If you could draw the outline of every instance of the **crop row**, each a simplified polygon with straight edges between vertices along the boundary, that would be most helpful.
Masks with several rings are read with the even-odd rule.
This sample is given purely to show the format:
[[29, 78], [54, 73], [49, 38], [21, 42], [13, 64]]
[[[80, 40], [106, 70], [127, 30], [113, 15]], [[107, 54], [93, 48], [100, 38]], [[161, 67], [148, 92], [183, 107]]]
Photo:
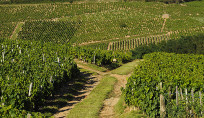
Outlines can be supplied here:
[[[77, 65], [73, 62], [72, 49], [69, 45], [58, 45], [51, 43], [45, 43], [33, 41], [32, 42], [28, 41], [15, 40], [15, 41], [6, 40], [1, 43], [0, 52], [0, 67], [1, 65], [0, 74], [0, 94], [1, 98], [0, 105], [0, 111], [1, 117], [9, 117], [13, 114], [15, 114], [15, 109], [32, 111], [38, 109], [40, 105], [42, 105], [46, 97], [50, 96], [55, 90], [59, 88], [60, 84], [64, 82], [69, 81], [73, 79], [74, 75], [78, 73]], [[15, 117], [19, 117], [17, 113]]]
[[90, 47], [77, 47], [75, 48], [76, 52], [75, 53], [75, 57], [85, 62], [91, 63], [95, 64], [99, 66], [109, 65], [120, 66], [120, 64], [125, 63], [129, 61], [131, 61], [132, 57], [132, 53], [128, 51], [111, 51], [99, 49], [94, 49]]
[[[155, 43], [156, 44], [164, 40], [167, 40], [165, 41], [172, 39], [180, 39], [182, 37], [195, 35], [201, 33], [203, 33], [204, 32], [204, 28], [202, 27], [197, 27], [199, 28], [194, 28], [186, 30], [179, 30], [172, 32], [167, 33], [169, 34], [159, 35], [151, 36], [147, 37], [143, 37], [134, 39], [123, 40], [118, 41], [110, 42], [107, 48], [105, 49], [112, 50], [130, 50], [135, 48], [141, 45], [147, 45], [151, 43]], [[96, 43], [95, 45], [97, 45]]]
[[30, 22], [25, 22], [25, 23], [22, 28], [22, 31], [19, 32], [18, 39], [29, 40], [39, 41], [61, 43], [65, 43], [69, 42], [74, 35], [74, 34], [78, 28], [80, 24], [81, 23], [70, 22], [66, 21], [62, 22], [54, 21], [32, 21]]
[[0, 22], [0, 37], [3, 38], [9, 38], [12, 34], [12, 33], [14, 30], [17, 24], [18, 23], [3, 23], [1, 24]]
[[[175, 91], [176, 87], [181, 88], [187, 88], [187, 93], [191, 93], [192, 88], [196, 94], [200, 91], [204, 91], [204, 75], [203, 77], [204, 69], [204, 55], [182, 54], [167, 53], [161, 52], [156, 52], [158, 53], [153, 53], [145, 55], [144, 58], [145, 61], [140, 64], [135, 70], [134, 72], [128, 80], [126, 87], [124, 90], [125, 100], [128, 105], [133, 105], [140, 108], [144, 111], [151, 117], [157, 117], [162, 114], [159, 113], [160, 107], [160, 100], [159, 96], [162, 94], [169, 93], [169, 88], [171, 88], [171, 91]], [[177, 116], [182, 116], [182, 117], [186, 115], [185, 113], [186, 107], [178, 107], [174, 104], [170, 104], [166, 103], [167, 108], [172, 108], [175, 110], [165, 110], [167, 117], [174, 117], [175, 113]], [[194, 115], [201, 116], [202, 111], [204, 106], [200, 106], [200, 100], [198, 99], [195, 104], [185, 104], [182, 106], [187, 106], [189, 111], [190, 110], [194, 111]], [[171, 103], [176, 100], [175, 93], [172, 97]], [[162, 83], [162, 90], [159, 90], [161, 81]], [[184, 113], [183, 116], [179, 113]], [[203, 98], [201, 102], [204, 102]], [[168, 99], [164, 100], [167, 101]]]
[[[1, 65], [0, 74], [0, 99], [1, 97], [0, 105], [0, 109], [1, 117], [12, 117], [10, 116], [19, 117], [24, 117], [26, 112], [32, 112], [37, 110], [44, 102], [47, 97], [55, 93], [56, 90], [59, 89], [62, 83], [67, 82], [74, 79], [75, 76], [78, 75], [79, 69], [78, 71], [77, 65], [73, 62], [73, 58], [77, 58], [82, 60], [86, 62], [94, 63], [99, 66], [106, 65], [111, 65], [112, 67], [116, 67], [123, 63], [131, 60], [132, 56], [131, 52], [119, 51], [110, 51], [85, 47], [73, 47], [68, 44], [63, 44], [41, 41], [19, 40], [8, 40], [5, 39], [1, 40], [0, 55], [0, 67]], [[22, 110], [27, 110], [23, 115]]]
[[21, 22], [31, 20], [37, 20], [52, 19], [64, 17], [70, 17], [87, 13], [104, 12], [108, 10], [113, 10], [118, 9], [122, 7], [122, 3], [116, 3], [110, 2], [112, 3], [107, 3], [103, 2], [105, 3], [89, 3], [71, 4], [55, 3], [48, 4], [44, 4], [28, 5], [4, 6], [2, 5], [0, 9], [1, 14], [0, 15], [0, 21], [1, 23], [10, 22]]

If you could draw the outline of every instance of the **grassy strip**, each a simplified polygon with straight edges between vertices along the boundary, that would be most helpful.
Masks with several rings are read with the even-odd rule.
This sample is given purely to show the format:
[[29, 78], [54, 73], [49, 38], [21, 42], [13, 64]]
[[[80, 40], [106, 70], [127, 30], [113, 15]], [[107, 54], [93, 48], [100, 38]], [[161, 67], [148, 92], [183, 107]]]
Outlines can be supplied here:
[[75, 94], [83, 88], [85, 83], [88, 81], [86, 78], [87, 77], [94, 75], [98, 75], [96, 74], [98, 73], [94, 72], [84, 69], [80, 69], [81, 74], [77, 77], [73, 79], [76, 81], [70, 82], [69, 82], [62, 84], [60, 88], [56, 91], [54, 92], [56, 92], [54, 96], [49, 98], [44, 102], [45, 104], [40, 108], [40, 112], [44, 114], [43, 115], [47, 117], [51, 117], [54, 114], [58, 112], [58, 110], [66, 105], [67, 105], [67, 101], [69, 101], [73, 99]]
[[121, 95], [121, 96], [118, 102], [114, 107], [115, 113], [117, 114], [115, 114], [117, 117], [124, 113], [124, 111], [127, 106], [125, 103], [124, 98], [125, 100], [124, 95]]
[[11, 39], [14, 40], [17, 38], [19, 32], [24, 24], [24, 22], [19, 22], [17, 25], [17, 27], [13, 33]]
[[119, 118], [147, 118], [147, 116], [142, 114], [141, 111], [132, 111], [125, 113], [120, 116]]
[[105, 99], [112, 90], [115, 82], [116, 82], [116, 78], [109, 76], [105, 76], [101, 81], [99, 85], [89, 94], [87, 98], [86, 98], [81, 102], [74, 107], [70, 112], [67, 117], [70, 118], [93, 118], [98, 117], [100, 109], [102, 108], [104, 99]]
[[96, 72], [91, 71], [86, 69], [80, 68], [79, 67], [80, 71], [80, 72], [92, 75], [98, 75], [98, 73]]
[[147, 116], [143, 114], [143, 112], [139, 110], [134, 110], [127, 112], [125, 112], [125, 109], [128, 107], [125, 103], [125, 99], [124, 95], [121, 95], [121, 96], [118, 102], [114, 107], [115, 113], [115, 117], [120, 118], [142, 118], [140, 117], [146, 118]]
[[141, 60], [137, 60], [139, 59], [135, 60], [126, 64], [125, 64], [118, 68], [112, 71], [112, 74], [126, 75], [132, 72], [133, 72], [134, 68], [138, 65], [140, 61], [143, 61]]
[[77, 63], [81, 65], [86, 66], [98, 71], [102, 72], [106, 72], [108, 70], [104, 67], [100, 67], [94, 64], [86, 63], [80, 62], [82, 61], [77, 60]]

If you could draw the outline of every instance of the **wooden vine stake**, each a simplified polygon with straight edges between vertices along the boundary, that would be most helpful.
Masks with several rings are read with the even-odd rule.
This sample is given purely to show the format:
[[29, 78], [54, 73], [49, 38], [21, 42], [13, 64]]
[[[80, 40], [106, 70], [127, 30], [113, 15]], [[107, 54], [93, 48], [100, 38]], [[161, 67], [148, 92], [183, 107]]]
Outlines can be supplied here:
[[2, 52], [2, 60], [4, 63], [4, 54], [6, 53]]
[[52, 75], [50, 78], [50, 79], [51, 84], [53, 80], [52, 79]]
[[176, 104], [178, 107], [178, 86], [176, 86]]
[[187, 94], [188, 96], [187, 89], [185, 88], [186, 100], [186, 104], [188, 104], [188, 99]]
[[[165, 106], [164, 96], [161, 94], [160, 95], [160, 114], [161, 118], [164, 118], [166, 114], [165, 111], [166, 111]], [[160, 90], [162, 90], [162, 82], [160, 82]]]
[[194, 93], [193, 89], [191, 90], [192, 102], [194, 102]]
[[[201, 107], [202, 105], [202, 95], [201, 91], [199, 91], [200, 103]], [[201, 114], [202, 116], [202, 112], [201, 110]]]
[[[193, 89], [191, 90], [192, 102], [194, 102], [194, 93]], [[192, 113], [192, 110], [190, 110], [190, 115], [194, 115]]]
[[29, 112], [27, 115], [27, 118], [31, 118], [31, 114]]
[[59, 64], [60, 60], [59, 57], [57, 57], [57, 61]]
[[32, 86], [33, 82], [32, 84], [32, 81], [29, 87], [29, 91], [28, 96], [30, 97], [31, 96]]

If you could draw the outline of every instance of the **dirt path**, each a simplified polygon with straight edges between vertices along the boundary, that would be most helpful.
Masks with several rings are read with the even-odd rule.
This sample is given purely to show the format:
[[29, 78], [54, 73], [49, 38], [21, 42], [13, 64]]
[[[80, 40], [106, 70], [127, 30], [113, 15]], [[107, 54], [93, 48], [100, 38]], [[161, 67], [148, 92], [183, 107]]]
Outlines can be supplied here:
[[75, 105], [80, 102], [85, 98], [86, 98], [86, 96], [90, 94], [90, 93], [99, 83], [102, 77], [106, 74], [108, 73], [98, 71], [83, 65], [77, 64], [78, 67], [81, 68], [94, 72], [98, 73], [96, 74], [98, 75], [92, 75], [85, 78], [89, 80], [88, 81], [84, 86], [84, 89], [83, 89], [78, 92], [80, 94], [75, 95], [73, 100], [69, 101], [67, 101], [66, 106], [63, 107], [58, 110], [56, 114], [52, 115], [56, 118], [65, 118], [71, 109], [74, 108]]
[[[86, 96], [90, 94], [90, 93], [99, 83], [101, 79], [104, 75], [109, 74], [114, 77], [118, 80], [114, 86], [114, 88], [112, 92], [111, 93], [110, 98], [104, 100], [104, 104], [102, 109], [100, 112], [99, 117], [102, 118], [113, 118], [114, 116], [114, 107], [117, 103], [120, 98], [121, 94], [121, 87], [125, 87], [125, 86], [127, 82], [127, 78], [132, 74], [125, 75], [111, 74], [111, 70], [110, 72], [101, 72], [93, 69], [87, 66], [83, 65], [82, 65], [78, 63], [77, 65], [80, 69], [81, 68], [94, 72], [98, 73], [96, 74], [98, 75], [93, 75], [88, 77], [90, 80], [89, 81], [86, 85], [85, 83], [85, 88], [78, 92], [82, 94], [75, 95], [73, 100], [67, 102], [67, 105], [59, 109], [55, 115], [54, 113], [54, 117], [57, 118], [64, 118], [68, 115], [70, 110], [78, 103], [82, 101], [83, 101], [84, 98], [86, 98]], [[75, 61], [77, 62], [76, 59]], [[91, 79], [89, 78], [93, 78]]]
[[99, 76], [103, 76], [109, 73], [106, 72], [104, 72], [98, 71], [83, 65], [77, 64], [78, 67], [85, 69], [90, 71], [95, 72], [99, 74]]
[[99, 75], [95, 75], [97, 76], [90, 76], [87, 78], [85, 78], [90, 80], [84, 85], [84, 89], [83, 89], [78, 92], [80, 94], [75, 95], [73, 100], [69, 101], [67, 101], [66, 106], [63, 107], [58, 110], [56, 114], [52, 115], [56, 118], [66, 118], [67, 115], [72, 108], [74, 108], [75, 105], [80, 102], [89, 95], [92, 90], [98, 85], [101, 78], [101, 76]]
[[121, 91], [121, 87], [125, 87], [126, 83], [127, 83], [127, 79], [126, 78], [130, 77], [131, 74], [126, 75], [122, 75], [112, 74], [110, 75], [116, 78], [117, 78], [118, 81], [117, 82], [114, 86], [114, 88], [111, 94], [111, 97], [105, 100], [104, 101], [104, 105], [100, 113], [99, 117], [102, 118], [114, 118], [115, 114], [114, 111], [114, 107], [117, 103], [120, 98], [121, 94], [122, 94]]

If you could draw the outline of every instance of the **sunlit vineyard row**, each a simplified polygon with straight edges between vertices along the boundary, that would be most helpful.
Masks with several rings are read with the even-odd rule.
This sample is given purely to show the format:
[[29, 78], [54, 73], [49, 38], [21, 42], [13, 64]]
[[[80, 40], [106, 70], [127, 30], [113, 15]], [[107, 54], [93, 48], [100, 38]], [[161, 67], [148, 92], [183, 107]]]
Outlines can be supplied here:
[[179, 39], [182, 37], [186, 36], [190, 36], [202, 33], [204, 33], [204, 29], [203, 27], [200, 27], [191, 29], [183, 30], [179, 30], [162, 35], [158, 35], [146, 37], [142, 37], [134, 39], [124, 40], [120, 41], [122, 40], [112, 42], [111, 41], [106, 49], [111, 50], [130, 50], [135, 48], [141, 45], [147, 45], [151, 43], [155, 43], [156, 44], [164, 40], [167, 40], [165, 41], [172, 39], [174, 40]]
[[166, 33], [168, 34], [158, 35], [153, 35], [144, 37], [140, 37], [131, 39], [127, 38], [128, 39], [124, 38], [124, 40], [116, 39], [115, 40], [115, 41], [98, 42], [89, 44], [83, 43], [85, 44], [83, 44], [79, 46], [87, 47], [91, 47], [95, 49], [99, 49], [98, 48], [106, 50], [130, 50], [135, 48], [141, 45], [147, 45], [151, 43], [155, 43], [156, 44], [164, 40], [166, 40], [166, 41], [171, 39], [176, 40], [182, 38], [180, 37], [190, 36], [202, 33], [204, 33], [204, 28], [202, 27], [196, 27], [198, 28], [194, 28], [185, 30], [179, 30], [172, 32]]

